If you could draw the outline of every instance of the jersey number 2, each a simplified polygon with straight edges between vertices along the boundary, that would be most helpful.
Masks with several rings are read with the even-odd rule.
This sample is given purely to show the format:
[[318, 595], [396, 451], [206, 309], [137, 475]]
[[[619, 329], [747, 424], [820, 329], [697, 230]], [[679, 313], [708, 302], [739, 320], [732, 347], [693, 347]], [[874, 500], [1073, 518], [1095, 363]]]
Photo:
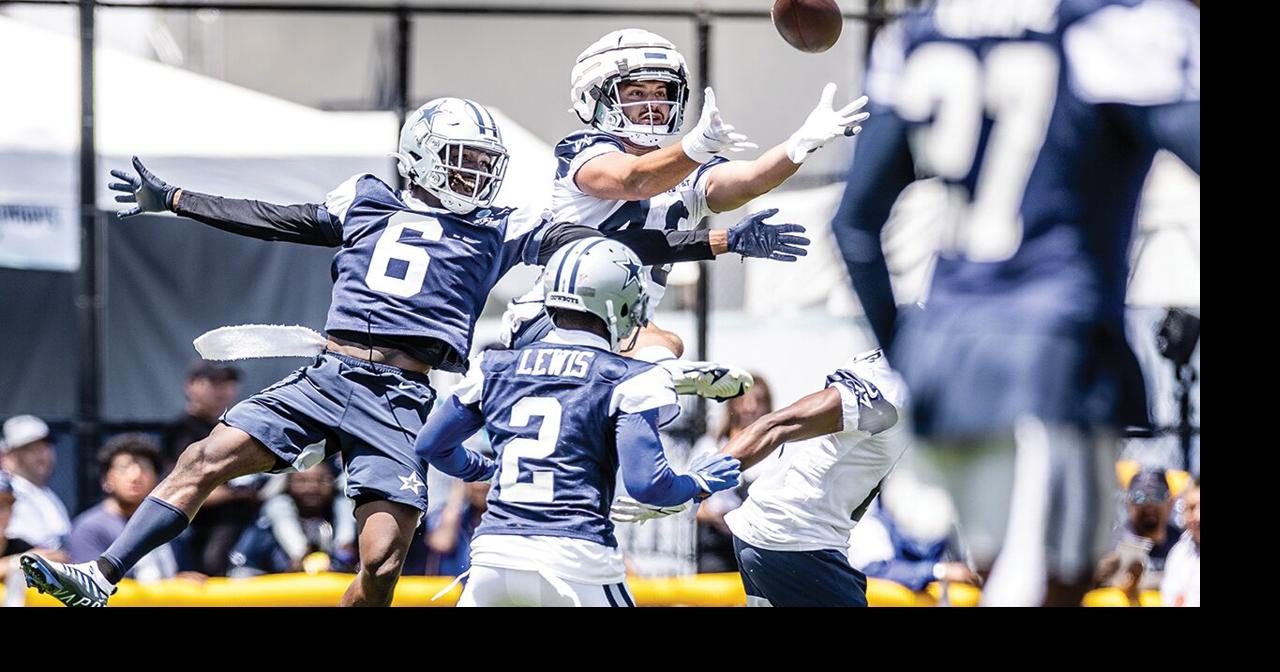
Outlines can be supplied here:
[[512, 407], [510, 424], [514, 428], [527, 427], [535, 417], [542, 417], [542, 423], [536, 438], [516, 438], [509, 441], [502, 451], [502, 462], [499, 480], [500, 500], [521, 503], [548, 503], [554, 500], [554, 473], [550, 470], [533, 470], [531, 482], [520, 482], [520, 459], [544, 459], [550, 457], [556, 449], [561, 428], [562, 406], [557, 399], [550, 397], [524, 397]]

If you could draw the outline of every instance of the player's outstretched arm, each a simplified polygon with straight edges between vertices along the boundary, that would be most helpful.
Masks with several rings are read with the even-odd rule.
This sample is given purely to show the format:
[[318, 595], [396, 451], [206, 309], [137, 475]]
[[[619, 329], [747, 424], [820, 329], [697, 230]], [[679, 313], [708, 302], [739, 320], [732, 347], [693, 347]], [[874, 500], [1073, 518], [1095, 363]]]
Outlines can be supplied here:
[[578, 240], [602, 235], [626, 244], [647, 265], [707, 260], [728, 252], [738, 253], [745, 257], [766, 258], [781, 261], [794, 261], [800, 256], [805, 256], [810, 239], [796, 234], [805, 233], [804, 226], [788, 223], [769, 223], [764, 221], [777, 213], [775, 208], [748, 215], [728, 230], [670, 230], [636, 229], [606, 232], [578, 224], [558, 223], [547, 225], [539, 242], [537, 265], [545, 265], [557, 249]]
[[640, 156], [636, 156], [621, 152], [610, 152], [589, 160], [579, 169], [574, 178], [576, 185], [582, 192], [594, 197], [609, 200], [638, 201], [647, 199], [662, 193], [678, 185], [701, 164], [688, 157], [678, 143]]
[[818, 103], [800, 128], [786, 141], [770, 149], [757, 159], [748, 161], [732, 161], [711, 168], [706, 178], [706, 195], [708, 207], [715, 212], [726, 212], [741, 207], [751, 200], [772, 190], [796, 173], [808, 156], [835, 138], [843, 136], [853, 137], [861, 131], [861, 122], [868, 118], [869, 114], [860, 110], [868, 103], [864, 95], [836, 110], [833, 104], [837, 86], [829, 82], [823, 90]]
[[645, 265], [653, 265], [713, 259], [717, 255], [728, 251], [727, 235], [726, 231], [701, 229], [695, 230], [673, 230], [635, 229], [604, 232], [589, 226], [563, 222], [546, 225], [539, 242], [536, 265], [544, 266], [558, 249], [581, 239], [602, 236], [618, 241], [629, 247]]
[[657, 506], [671, 506], [688, 501], [701, 492], [700, 486], [695, 479], [688, 475], [677, 475], [670, 467], [662, 447], [658, 427], [658, 411], [654, 409], [638, 413], [618, 413], [615, 430], [620, 467], [627, 492], [639, 502]]
[[755, 160], [732, 161], [712, 167], [707, 173], [705, 186], [707, 206], [713, 212], [727, 212], [741, 207], [750, 201], [776, 188], [797, 172], [800, 166], [788, 160], [784, 145], [780, 144], [768, 150]]
[[[690, 466], [690, 473], [683, 478], [692, 478], [699, 489], [693, 496], [693, 501], [701, 501], [715, 492], [738, 487], [741, 476], [741, 467], [738, 460], [728, 455], [708, 453], [693, 461]], [[655, 503], [643, 499], [621, 496], [611, 506], [610, 519], [617, 523], [643, 523], [650, 520], [680, 513], [688, 509], [690, 500], [686, 499], [673, 504]], [[647, 491], [644, 495], [653, 500], [665, 500], [674, 498], [656, 498]], [[633, 492], [629, 484], [627, 492]]]
[[281, 205], [246, 199], [231, 199], [188, 191], [166, 183], [146, 168], [138, 157], [133, 157], [134, 174], [124, 170], [112, 170], [111, 175], [120, 181], [110, 183], [109, 188], [120, 193], [114, 198], [117, 202], [135, 205], [119, 214], [122, 219], [140, 214], [169, 211], [229, 232], [264, 240], [292, 242], [331, 247], [339, 246], [342, 241], [341, 227], [320, 204]]
[[748, 215], [726, 232], [727, 251], [737, 253], [745, 257], [770, 259], [775, 261], [794, 262], [798, 257], [807, 255], [805, 248], [811, 243], [810, 239], [797, 235], [805, 232], [805, 227], [790, 223], [767, 223], [765, 220], [778, 213], [778, 209], [768, 209]]
[[881, 347], [888, 349], [892, 342], [897, 310], [881, 240], [881, 232], [899, 195], [915, 178], [915, 168], [909, 149], [906, 123], [889, 109], [878, 110], [867, 124], [868, 131], [859, 142], [849, 174], [843, 198], [831, 225], [855, 290]]
[[742, 470], [748, 469], [767, 457], [773, 450], [785, 443], [813, 438], [841, 431], [844, 423], [841, 397], [838, 390], [829, 387], [819, 392], [811, 394], [784, 408], [766, 415], [752, 423], [727, 443], [720, 454], [732, 456], [740, 461]]
[[704, 498], [715, 492], [737, 486], [740, 473], [737, 460], [723, 456], [711, 456], [691, 466], [691, 473], [677, 475], [668, 464], [659, 436], [656, 409], [637, 413], [620, 413], [617, 418], [616, 435], [620, 465], [627, 492], [638, 502], [659, 507], [671, 507], [695, 498]]
[[589, 160], [577, 172], [573, 180], [584, 193], [603, 199], [631, 201], [644, 200], [665, 192], [676, 186], [700, 165], [708, 162], [717, 156], [756, 147], [721, 118], [712, 90], [709, 86], [704, 93], [704, 103], [700, 119], [694, 129], [677, 144], [639, 156], [634, 156], [621, 152], [611, 152]]
[[415, 440], [415, 453], [422, 463], [429, 464], [444, 473], [466, 481], [488, 480], [496, 472], [497, 466], [494, 461], [461, 445], [464, 441], [484, 426], [484, 418], [479, 409], [463, 404], [456, 396], [452, 396], [438, 408], [434, 409]]

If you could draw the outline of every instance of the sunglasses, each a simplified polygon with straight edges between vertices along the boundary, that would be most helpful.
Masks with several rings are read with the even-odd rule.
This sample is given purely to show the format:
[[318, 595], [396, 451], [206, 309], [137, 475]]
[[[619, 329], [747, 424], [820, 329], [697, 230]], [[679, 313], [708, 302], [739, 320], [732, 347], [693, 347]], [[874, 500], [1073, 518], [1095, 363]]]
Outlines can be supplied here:
[[1161, 494], [1157, 495], [1139, 491], [1140, 492], [1131, 493], [1128, 498], [1131, 503], [1139, 505], [1163, 503], [1168, 500], [1168, 494]]

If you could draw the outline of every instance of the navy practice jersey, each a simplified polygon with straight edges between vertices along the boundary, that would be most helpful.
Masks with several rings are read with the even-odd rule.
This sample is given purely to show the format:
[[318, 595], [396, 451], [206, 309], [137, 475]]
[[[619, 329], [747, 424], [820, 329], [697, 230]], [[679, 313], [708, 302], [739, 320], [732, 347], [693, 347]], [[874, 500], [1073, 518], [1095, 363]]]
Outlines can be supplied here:
[[873, 111], [859, 142], [844, 199], [833, 226], [859, 295], [882, 345], [890, 342], [895, 311], [878, 235], [899, 192], [916, 177], [939, 177], [949, 188], [947, 221], [927, 303], [932, 316], [955, 316], [970, 324], [1057, 329], [1066, 324], [1121, 325], [1129, 266], [1129, 249], [1140, 192], [1157, 149], [1169, 149], [1200, 173], [1200, 10], [1187, 0], [941, 0], [885, 28], [875, 42], [867, 83]]
[[612, 524], [608, 517], [613, 498], [619, 463], [616, 428], [620, 415], [657, 412], [660, 425], [674, 418], [679, 410], [670, 374], [659, 366], [610, 353], [604, 340], [590, 335], [566, 340], [566, 332], [554, 332], [548, 338], [516, 351], [485, 351], [453, 396], [462, 404], [482, 411], [487, 432], [497, 455], [498, 469], [488, 497], [488, 507], [476, 534], [506, 534], [579, 538], [616, 548]]
[[328, 195], [319, 215], [341, 234], [341, 246], [331, 265], [334, 283], [326, 330], [388, 336], [439, 338], [455, 352], [440, 368], [463, 371], [476, 323], [492, 287], [509, 269], [520, 263], [537, 264], [537, 236], [542, 214], [506, 208], [486, 208], [462, 215], [431, 207], [392, 188], [371, 174], [353, 176]]

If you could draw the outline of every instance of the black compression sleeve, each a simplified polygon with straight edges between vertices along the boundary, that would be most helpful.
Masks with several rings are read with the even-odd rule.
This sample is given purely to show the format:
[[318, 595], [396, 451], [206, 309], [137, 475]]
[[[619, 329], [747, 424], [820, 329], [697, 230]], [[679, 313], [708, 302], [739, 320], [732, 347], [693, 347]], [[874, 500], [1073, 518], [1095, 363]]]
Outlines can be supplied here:
[[280, 205], [254, 200], [225, 198], [183, 190], [174, 209], [175, 213], [228, 232], [269, 241], [281, 241], [330, 247], [339, 246], [342, 241], [341, 228], [336, 226], [323, 206], [314, 204]]
[[633, 250], [644, 264], [649, 265], [714, 259], [709, 239], [709, 230], [671, 230], [639, 229], [605, 232], [583, 225], [564, 223], [550, 224], [539, 246], [538, 265], [545, 265], [555, 251], [564, 246], [583, 238], [603, 236], [623, 243]]

